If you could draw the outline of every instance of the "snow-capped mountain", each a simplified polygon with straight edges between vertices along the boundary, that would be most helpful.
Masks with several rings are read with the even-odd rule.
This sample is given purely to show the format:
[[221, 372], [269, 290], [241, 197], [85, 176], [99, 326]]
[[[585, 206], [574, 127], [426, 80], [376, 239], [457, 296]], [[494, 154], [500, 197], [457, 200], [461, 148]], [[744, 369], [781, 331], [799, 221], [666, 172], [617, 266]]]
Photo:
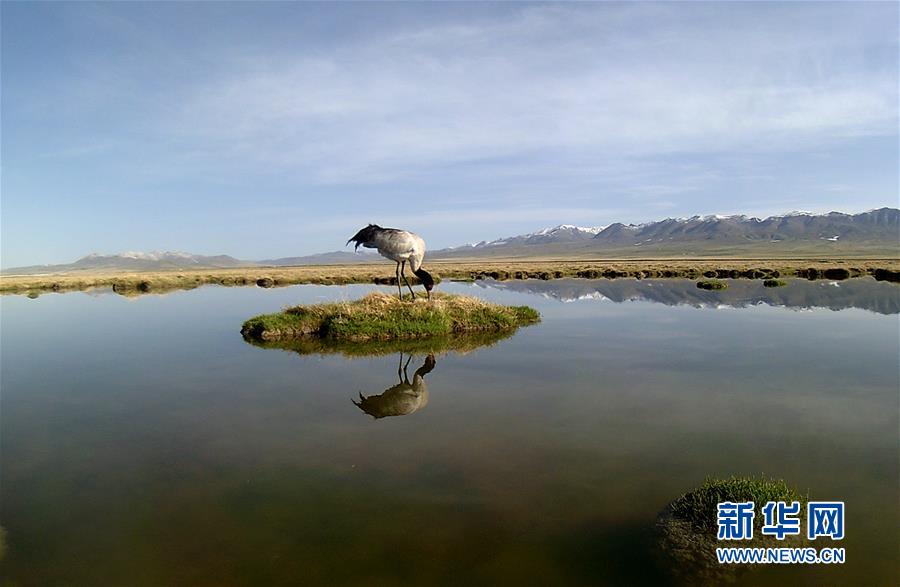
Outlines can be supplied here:
[[82, 271], [153, 271], [174, 269], [239, 267], [253, 264], [226, 255], [206, 256], [176, 251], [154, 251], [150, 252], [127, 251], [117, 254], [91, 253], [72, 263], [55, 265], [42, 265], [5, 269], [3, 273], [28, 274], [51, 273], [62, 273]]
[[149, 252], [133, 251], [125, 251], [120, 253], [107, 255], [98, 253], [92, 253], [81, 258], [75, 263], [89, 263], [104, 262], [104, 260], [122, 260], [153, 261], [169, 261], [179, 263], [199, 264], [205, 257], [184, 252], [178, 251], [153, 251]]
[[858, 214], [793, 212], [761, 219], [744, 215], [697, 215], [686, 218], [673, 218], [640, 224], [613, 223], [605, 227], [582, 227], [566, 224], [526, 234], [430, 252], [432, 258], [492, 256], [531, 256], [547, 254], [562, 255], [570, 253], [601, 254], [607, 251], [637, 251], [681, 248], [681, 254], [697, 254], [713, 248], [767, 245], [765, 253], [777, 252], [771, 246], [804, 243], [806, 249], [828, 251], [837, 246], [866, 245], [900, 249], [900, 209], [884, 208]]
[[593, 237], [597, 244], [645, 246], [670, 242], [716, 241], [721, 243], [740, 244], [759, 242], [806, 241], [819, 240], [834, 242], [841, 240], [848, 241], [897, 240], [900, 227], [900, 209], [883, 208], [853, 215], [836, 212], [818, 215], [806, 212], [793, 212], [762, 219], [743, 215], [722, 216], [718, 215], [671, 218], [660, 221], [636, 225], [617, 223], [611, 225]]
[[447, 250], [482, 249], [504, 246], [522, 246], [547, 244], [581, 242], [588, 241], [603, 230], [604, 226], [590, 227], [583, 227], [565, 224], [552, 227], [545, 228], [535, 232], [488, 241], [482, 241], [478, 243], [464, 245], [460, 247], [453, 247]]
[[566, 224], [562, 224], [555, 227], [543, 229], [533, 234], [534, 236], [543, 235], [576, 234], [588, 233], [595, 235], [604, 229], [604, 226], [584, 227]]
[[150, 270], [155, 269], [205, 267], [220, 268], [241, 266], [248, 264], [227, 255], [206, 256], [177, 251], [153, 251], [149, 252], [133, 251], [126, 251], [121, 253], [108, 255], [97, 253], [92, 253], [73, 262], [73, 269], [135, 269]]

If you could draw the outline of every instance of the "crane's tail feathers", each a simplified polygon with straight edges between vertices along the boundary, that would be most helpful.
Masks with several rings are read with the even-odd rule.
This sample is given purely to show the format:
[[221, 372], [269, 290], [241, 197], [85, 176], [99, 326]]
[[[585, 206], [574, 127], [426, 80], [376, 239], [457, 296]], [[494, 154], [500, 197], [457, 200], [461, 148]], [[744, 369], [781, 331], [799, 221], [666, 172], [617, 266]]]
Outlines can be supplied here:
[[359, 230], [354, 236], [349, 239], [345, 245], [346, 246], [352, 242], [356, 242], [355, 250], [358, 250], [359, 246], [372, 241], [376, 234], [382, 229], [378, 226], [370, 223], [369, 225]]

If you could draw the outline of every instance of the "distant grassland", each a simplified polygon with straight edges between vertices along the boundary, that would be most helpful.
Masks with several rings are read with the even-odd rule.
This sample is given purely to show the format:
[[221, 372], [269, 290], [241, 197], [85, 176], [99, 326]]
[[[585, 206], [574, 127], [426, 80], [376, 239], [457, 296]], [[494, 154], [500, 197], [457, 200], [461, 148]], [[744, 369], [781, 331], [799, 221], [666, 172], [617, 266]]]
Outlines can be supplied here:
[[[744, 278], [767, 279], [790, 277], [840, 279], [871, 275], [880, 280], [900, 281], [900, 258], [807, 258], [789, 259], [737, 258], [597, 259], [501, 259], [457, 261], [426, 261], [426, 268], [437, 277], [447, 280], [506, 279], [550, 279], [568, 277], [597, 278], [637, 277], [642, 278], [677, 277], [696, 279], [703, 278]], [[124, 295], [194, 288], [206, 284], [272, 287], [299, 284], [315, 284], [336, 285], [356, 283], [395, 284], [393, 262], [353, 265], [330, 265], [287, 267], [254, 267], [160, 271], [156, 272], [94, 272], [17, 276], [0, 276], [0, 293], [37, 294], [52, 291], [72, 291], [111, 287]]]

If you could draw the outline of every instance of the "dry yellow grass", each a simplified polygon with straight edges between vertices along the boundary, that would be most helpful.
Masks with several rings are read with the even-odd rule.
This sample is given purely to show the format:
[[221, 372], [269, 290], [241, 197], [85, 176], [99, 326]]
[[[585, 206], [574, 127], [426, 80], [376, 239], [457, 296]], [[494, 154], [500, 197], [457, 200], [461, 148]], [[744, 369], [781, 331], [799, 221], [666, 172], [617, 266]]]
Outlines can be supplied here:
[[[808, 276], [811, 268], [819, 275], [830, 269], [846, 269], [849, 276], [874, 275], [878, 278], [896, 281], [900, 275], [900, 258], [749, 259], [727, 258], [673, 259], [605, 259], [552, 260], [546, 259], [507, 259], [467, 261], [437, 261], [428, 263], [429, 271], [443, 279], [473, 279], [484, 278], [507, 279], [578, 277], [680, 277], [697, 278], [711, 272], [707, 277], [747, 277]], [[362, 264], [289, 267], [257, 267], [128, 273], [99, 272], [19, 276], [9, 275], [0, 276], [0, 293], [21, 293], [55, 291], [71, 291], [110, 287], [123, 294], [193, 288], [206, 284], [229, 286], [261, 285], [266, 286], [279, 286], [303, 283], [336, 285], [352, 283], [393, 283], [393, 264]]]

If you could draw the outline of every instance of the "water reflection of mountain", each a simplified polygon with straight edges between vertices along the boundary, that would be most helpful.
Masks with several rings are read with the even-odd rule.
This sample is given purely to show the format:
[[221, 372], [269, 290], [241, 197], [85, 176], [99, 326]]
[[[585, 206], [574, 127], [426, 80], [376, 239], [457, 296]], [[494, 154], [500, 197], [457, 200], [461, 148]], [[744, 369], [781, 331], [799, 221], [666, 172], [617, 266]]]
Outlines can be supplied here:
[[725, 306], [739, 308], [762, 304], [800, 309], [821, 307], [836, 310], [856, 308], [887, 315], [900, 313], [900, 289], [897, 285], [868, 278], [857, 278], [838, 282], [798, 280], [788, 280], [786, 287], [766, 288], [761, 280], [729, 280], [727, 289], [719, 291], [708, 291], [697, 288], [695, 281], [678, 279], [645, 280], [627, 279], [606, 280], [576, 279], [496, 281], [477, 281], [479, 286], [540, 295], [566, 302], [586, 299], [609, 300], [617, 303], [636, 300], [650, 301], [670, 305], [688, 305], [696, 307], [710, 307]]

